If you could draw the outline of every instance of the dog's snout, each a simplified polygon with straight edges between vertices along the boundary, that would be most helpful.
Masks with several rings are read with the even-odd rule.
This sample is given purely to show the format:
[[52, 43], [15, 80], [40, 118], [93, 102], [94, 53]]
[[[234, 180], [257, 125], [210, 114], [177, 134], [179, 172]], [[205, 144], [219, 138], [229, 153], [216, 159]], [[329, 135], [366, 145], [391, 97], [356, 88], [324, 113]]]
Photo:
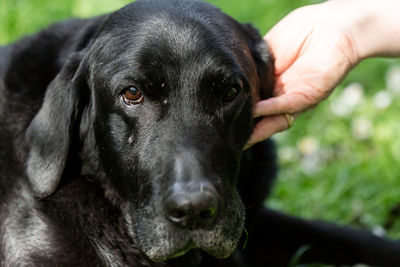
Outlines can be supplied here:
[[166, 213], [169, 220], [178, 226], [191, 229], [204, 228], [212, 224], [218, 212], [218, 200], [216, 190], [211, 186], [207, 186], [201, 183], [200, 183], [195, 186], [191, 186], [175, 185], [170, 189], [165, 202]]

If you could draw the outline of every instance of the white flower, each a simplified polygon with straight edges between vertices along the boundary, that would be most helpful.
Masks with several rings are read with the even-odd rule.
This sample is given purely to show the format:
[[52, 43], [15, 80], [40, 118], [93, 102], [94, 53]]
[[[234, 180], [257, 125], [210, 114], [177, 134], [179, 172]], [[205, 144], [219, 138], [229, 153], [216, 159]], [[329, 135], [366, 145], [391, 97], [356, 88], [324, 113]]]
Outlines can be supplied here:
[[308, 155], [317, 152], [317, 149], [318, 151], [320, 145], [318, 140], [312, 137], [304, 137], [298, 142], [297, 146], [299, 150], [302, 155]]
[[302, 158], [300, 164], [303, 172], [308, 175], [311, 175], [319, 171], [322, 167], [322, 158], [320, 155], [320, 144], [318, 140], [312, 137], [304, 137], [298, 142], [297, 146], [302, 156]]
[[397, 94], [400, 94], [400, 65], [397, 65], [392, 67], [387, 71], [386, 76], [386, 85], [388, 89]]
[[362, 140], [369, 138], [372, 135], [373, 131], [373, 125], [371, 121], [367, 118], [362, 116], [354, 119], [351, 124], [352, 124], [352, 134], [355, 139]]
[[386, 235], [386, 231], [382, 226], [378, 225], [377, 225], [373, 227], [372, 232], [375, 235], [379, 237], [385, 237]]
[[334, 99], [331, 105], [331, 109], [334, 114], [340, 117], [346, 117], [350, 115], [354, 110], [362, 101], [364, 97], [364, 90], [363, 86], [359, 83], [351, 83], [353, 84], [349, 84], [346, 88], [344, 88], [342, 92], [338, 98]]
[[319, 171], [323, 168], [323, 163], [321, 162], [321, 158], [319, 155], [319, 153], [313, 153], [304, 156], [301, 161], [301, 166], [302, 170], [305, 174], [310, 175], [314, 174]]
[[391, 105], [393, 98], [392, 94], [388, 91], [387, 90], [383, 90], [378, 92], [374, 95], [373, 100], [375, 107], [379, 109], [385, 109], [389, 107]]
[[293, 162], [299, 159], [300, 158], [299, 151], [295, 148], [289, 146], [285, 146], [279, 149], [279, 157], [282, 161], [287, 162]]

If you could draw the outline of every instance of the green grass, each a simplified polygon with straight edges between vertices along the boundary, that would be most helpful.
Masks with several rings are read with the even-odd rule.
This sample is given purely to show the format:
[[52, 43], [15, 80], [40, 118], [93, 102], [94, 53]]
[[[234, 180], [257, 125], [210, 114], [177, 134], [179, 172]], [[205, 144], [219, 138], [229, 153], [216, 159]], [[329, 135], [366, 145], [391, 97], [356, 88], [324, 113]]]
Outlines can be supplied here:
[[[296, 126], [289, 131], [276, 136], [282, 157], [281, 164], [280, 179], [268, 204], [273, 207], [295, 215], [316, 219], [324, 219], [343, 223], [366, 229], [374, 229], [384, 226], [390, 215], [391, 209], [400, 203], [400, 173], [399, 169], [400, 161], [400, 124], [398, 123], [400, 114], [400, 96], [395, 96], [392, 104], [385, 109], [378, 109], [373, 103], [373, 97], [377, 91], [386, 88], [384, 77], [391, 65], [399, 65], [399, 60], [370, 59], [365, 61], [353, 71], [328, 101], [321, 104], [318, 108], [303, 115], [296, 122]], [[343, 87], [354, 82], [360, 83], [365, 89], [363, 99], [348, 117], [337, 117], [332, 110], [332, 104], [340, 97]], [[370, 137], [360, 140], [352, 136], [352, 128], [353, 120], [361, 116], [372, 125], [373, 131]], [[310, 156], [302, 155], [298, 150], [304, 142], [304, 138], [311, 139], [317, 146]], [[395, 224], [388, 231], [388, 235], [394, 238], [400, 239], [400, 217]], [[316, 167], [307, 165], [307, 159], [316, 161]]]
[[[279, 154], [281, 155], [279, 180], [267, 205], [294, 215], [315, 219], [323, 219], [366, 229], [374, 229], [384, 226], [392, 208], [400, 202], [400, 97], [394, 94], [392, 104], [383, 110], [375, 107], [373, 98], [377, 92], [387, 88], [386, 77], [390, 68], [400, 65], [400, 60], [370, 59], [359, 65], [338, 88], [331, 97], [316, 109], [305, 114], [297, 119], [294, 128], [275, 137], [279, 145]], [[47, 0], [0, 0], [0, 44], [11, 42], [24, 35], [36, 31], [50, 23], [69, 17], [86, 17], [114, 10], [129, 2], [125, 0], [65, 0], [61, 1]], [[291, 0], [209, 0], [241, 22], [251, 22], [264, 34], [281, 18], [296, 7], [321, 1]], [[364, 94], [360, 102], [348, 116], [340, 117], [333, 112], [332, 105], [340, 99], [344, 87], [355, 82], [361, 84], [364, 89]], [[353, 120], [360, 117], [374, 130], [364, 139], [356, 139], [352, 133]], [[400, 239], [400, 218], [387, 231], [390, 237]]]

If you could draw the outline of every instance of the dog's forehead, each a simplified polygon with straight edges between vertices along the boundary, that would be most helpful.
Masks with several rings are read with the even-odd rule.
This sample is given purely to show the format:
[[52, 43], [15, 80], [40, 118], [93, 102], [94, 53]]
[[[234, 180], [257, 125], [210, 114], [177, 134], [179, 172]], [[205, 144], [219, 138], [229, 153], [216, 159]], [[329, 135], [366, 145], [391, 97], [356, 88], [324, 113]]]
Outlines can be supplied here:
[[[185, 23], [168, 18], [153, 17], [148, 19], [146, 23], [137, 26], [136, 30], [125, 35], [117, 36], [113, 38], [104, 38], [96, 57], [92, 62], [92, 73], [96, 72], [98, 77], [126, 77], [134, 75], [134, 80], [154, 80], [158, 75], [160, 79], [166, 79], [166, 77], [179, 75], [180, 79], [193, 82], [198, 81], [207, 75], [222, 77], [245, 76], [255, 71], [250, 53], [243, 39], [236, 42], [243, 42], [242, 44], [234, 43], [232, 38], [227, 41], [222, 40], [213, 27], [195, 22], [186, 21]], [[187, 76], [192, 77], [187, 80]]]
[[175, 18], [162, 17], [164, 18], [156, 17], [146, 23], [143, 23], [140, 28], [141, 35], [132, 37], [137, 41], [130, 50], [125, 51], [136, 61], [144, 65], [161, 63], [167, 65], [178, 65], [185, 69], [193, 69], [195, 63], [204, 69], [208, 67], [217, 65], [234, 66], [237, 62], [237, 58], [241, 56], [241, 46], [237, 37], [231, 34], [231, 38], [223, 39], [214, 27], [194, 20], [177, 21]]
[[[106, 51], [110, 61], [123, 57], [128, 60], [137, 60], [136, 55], [145, 55], [149, 60], [156, 57], [160, 58], [167, 57], [171, 59], [199, 56], [203, 57], [209, 55], [215, 58], [228, 57], [245, 57], [246, 43], [237, 23], [218, 9], [205, 3], [193, 1], [185, 1], [165, 0], [163, 1], [142, 1], [135, 2], [127, 7], [111, 15], [108, 19], [99, 38], [98, 46], [100, 51]], [[152, 3], [157, 2], [158, 6]]]
[[[156, 82], [161, 84], [166, 81], [178, 88], [194, 88], [205, 80], [223, 81], [246, 78], [252, 87], [257, 87], [256, 70], [243, 26], [216, 8], [205, 3], [193, 1], [154, 0], [152, 1], [139, 1], [129, 5], [126, 10], [118, 11], [109, 17], [93, 46], [90, 55], [90, 77], [94, 84], [106, 84], [110, 88], [120, 88], [122, 81]], [[144, 9], [140, 4], [133, 9], [135, 3], [154, 3], [173, 3], [176, 6], [170, 7], [151, 5]], [[112, 76], [112, 81], [106, 78]], [[190, 8], [184, 3], [190, 4]]]

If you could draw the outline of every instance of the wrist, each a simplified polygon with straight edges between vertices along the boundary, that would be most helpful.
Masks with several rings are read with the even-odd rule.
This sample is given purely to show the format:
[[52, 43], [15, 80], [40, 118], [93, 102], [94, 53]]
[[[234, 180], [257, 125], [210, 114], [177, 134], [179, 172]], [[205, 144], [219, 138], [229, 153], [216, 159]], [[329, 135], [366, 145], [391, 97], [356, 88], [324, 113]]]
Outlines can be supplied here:
[[348, 1], [349, 9], [356, 10], [354, 24], [350, 28], [350, 33], [352, 37], [354, 49], [359, 59], [359, 60], [370, 57], [381, 56], [400, 56], [400, 17], [398, 13], [400, 9], [400, 1], [396, 0], [383, 0], [379, 1], [375, 0], [354, 0]]

